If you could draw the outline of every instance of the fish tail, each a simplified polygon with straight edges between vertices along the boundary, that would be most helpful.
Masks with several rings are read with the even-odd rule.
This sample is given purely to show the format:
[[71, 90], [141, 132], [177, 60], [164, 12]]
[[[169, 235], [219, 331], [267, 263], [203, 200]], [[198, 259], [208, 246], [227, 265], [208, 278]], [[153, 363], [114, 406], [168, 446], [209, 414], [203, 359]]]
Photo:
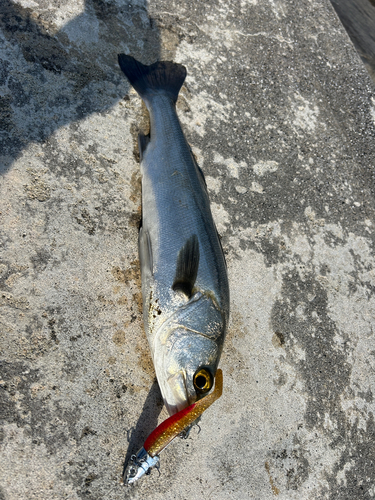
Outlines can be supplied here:
[[153, 96], [162, 94], [167, 95], [172, 99], [174, 103], [177, 101], [179, 91], [186, 77], [186, 68], [180, 64], [168, 61], [162, 61], [156, 62], [150, 66], [144, 65], [132, 57], [124, 54], [118, 54], [118, 61], [121, 69], [131, 84], [146, 103]]

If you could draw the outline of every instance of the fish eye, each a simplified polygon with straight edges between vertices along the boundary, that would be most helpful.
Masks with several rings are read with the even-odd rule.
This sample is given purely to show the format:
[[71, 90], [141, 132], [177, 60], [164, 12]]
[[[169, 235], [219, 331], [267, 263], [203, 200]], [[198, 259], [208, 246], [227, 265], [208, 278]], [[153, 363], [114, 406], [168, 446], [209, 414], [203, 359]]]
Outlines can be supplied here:
[[194, 386], [197, 392], [200, 393], [205, 393], [209, 391], [212, 387], [213, 383], [213, 378], [210, 372], [205, 368], [200, 368], [195, 374], [193, 380]]

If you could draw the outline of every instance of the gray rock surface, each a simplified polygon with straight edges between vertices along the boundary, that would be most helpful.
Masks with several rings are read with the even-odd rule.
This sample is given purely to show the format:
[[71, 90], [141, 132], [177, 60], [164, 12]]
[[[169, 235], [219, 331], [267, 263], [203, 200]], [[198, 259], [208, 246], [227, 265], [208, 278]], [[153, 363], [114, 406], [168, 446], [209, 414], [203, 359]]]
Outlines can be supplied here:
[[[34, 499], [226, 499], [340, 500], [373, 498], [375, 493], [374, 180], [375, 97], [373, 84], [329, 2], [321, 0], [222, 0], [202, 1], [88, 0], [2, 0], [0, 10], [1, 181], [0, 208], [1, 419], [0, 498], [5, 500]], [[136, 134], [148, 125], [146, 110], [117, 67], [117, 52], [127, 52], [146, 63], [169, 58], [187, 65], [188, 75], [178, 103], [179, 118], [207, 179], [213, 210], [227, 258], [231, 290], [231, 323], [221, 363], [224, 374], [224, 395], [202, 418], [200, 435], [195, 429], [186, 441], [176, 440], [161, 456], [161, 476], [156, 472], [133, 488], [124, 489], [120, 481], [124, 459], [134, 452], [157, 423], [165, 418], [142, 323], [137, 237], [141, 198]]]

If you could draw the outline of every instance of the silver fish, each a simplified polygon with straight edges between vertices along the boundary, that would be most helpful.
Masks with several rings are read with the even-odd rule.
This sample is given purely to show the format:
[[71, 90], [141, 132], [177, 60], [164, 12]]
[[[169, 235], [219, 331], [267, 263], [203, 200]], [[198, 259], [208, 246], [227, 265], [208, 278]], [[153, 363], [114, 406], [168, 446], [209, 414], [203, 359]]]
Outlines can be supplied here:
[[179, 91], [186, 77], [186, 67], [172, 62], [157, 62], [149, 66], [143, 65], [131, 56], [120, 54], [119, 64], [129, 81], [144, 101], [150, 114], [150, 135], [139, 134], [142, 182], [142, 226], [139, 233], [139, 252], [141, 267], [144, 324], [151, 351], [159, 386], [168, 412], [172, 415], [203, 397], [212, 387], [222, 350], [229, 317], [229, 290], [225, 258], [211, 212], [205, 179], [184, 136], [175, 108]]

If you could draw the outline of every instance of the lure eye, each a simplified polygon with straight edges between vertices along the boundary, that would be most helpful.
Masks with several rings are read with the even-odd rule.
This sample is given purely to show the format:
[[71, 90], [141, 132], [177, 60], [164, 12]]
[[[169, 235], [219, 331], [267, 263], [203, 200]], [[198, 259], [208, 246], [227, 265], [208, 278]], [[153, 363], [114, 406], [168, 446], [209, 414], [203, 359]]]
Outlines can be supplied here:
[[193, 381], [194, 385], [195, 388], [198, 393], [203, 393], [201, 394], [208, 392], [211, 388], [213, 384], [213, 379], [211, 374], [207, 369], [203, 368], [201, 368], [195, 373]]

